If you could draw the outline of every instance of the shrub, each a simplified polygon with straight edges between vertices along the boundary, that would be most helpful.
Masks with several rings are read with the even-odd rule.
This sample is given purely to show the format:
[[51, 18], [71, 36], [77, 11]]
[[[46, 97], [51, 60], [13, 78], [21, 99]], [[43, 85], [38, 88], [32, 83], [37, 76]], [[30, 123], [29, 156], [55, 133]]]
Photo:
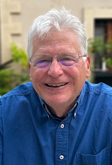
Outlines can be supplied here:
[[[17, 86], [28, 81], [29, 81], [28, 66], [28, 56], [26, 52], [21, 48], [17, 48], [19, 47], [14, 43], [11, 43], [10, 49], [12, 54], [11, 59], [8, 61], [2, 64], [0, 64], [0, 95], [2, 95], [8, 92]], [[22, 69], [21, 73], [16, 73], [16, 69], [11, 69], [9, 64], [12, 64], [14, 62], [19, 63], [21, 65]]]

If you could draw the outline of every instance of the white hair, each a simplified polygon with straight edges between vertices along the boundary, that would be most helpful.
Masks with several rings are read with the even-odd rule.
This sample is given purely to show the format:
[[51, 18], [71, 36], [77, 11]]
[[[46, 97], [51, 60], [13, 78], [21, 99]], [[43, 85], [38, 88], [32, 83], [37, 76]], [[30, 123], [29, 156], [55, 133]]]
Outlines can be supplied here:
[[78, 18], [70, 14], [70, 11], [67, 11], [64, 7], [60, 10], [53, 9], [48, 12], [44, 15], [42, 15], [36, 18], [33, 23], [30, 29], [28, 36], [28, 52], [29, 58], [31, 58], [33, 49], [33, 40], [35, 36], [38, 36], [38, 39], [42, 39], [43, 38], [47, 35], [54, 29], [61, 32], [62, 31], [73, 31], [77, 36], [79, 41], [80, 47], [80, 51], [81, 49], [82, 54], [87, 54], [87, 38], [83, 24], [80, 22]]

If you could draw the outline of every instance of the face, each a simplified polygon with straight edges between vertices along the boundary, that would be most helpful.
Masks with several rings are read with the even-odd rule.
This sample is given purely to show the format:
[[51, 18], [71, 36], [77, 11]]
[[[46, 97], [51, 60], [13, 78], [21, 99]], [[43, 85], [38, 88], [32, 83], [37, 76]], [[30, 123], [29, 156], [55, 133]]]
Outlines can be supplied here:
[[[47, 68], [35, 68], [31, 66], [30, 67], [30, 78], [36, 91], [40, 96], [48, 105], [54, 109], [58, 106], [66, 106], [69, 110], [79, 95], [84, 85], [85, 81], [85, 79], [89, 77], [90, 73], [90, 60], [88, 56], [87, 59], [80, 58], [78, 62], [71, 66], [61, 66], [59, 62], [58, 62], [56, 58], [53, 58], [51, 65]], [[73, 52], [78, 53], [81, 55], [80, 47], [78, 42], [77, 37], [73, 32], [52, 32], [48, 37], [43, 40], [39, 41], [37, 37], [35, 37], [33, 44], [33, 56], [37, 55], [38, 54], [51, 54], [53, 56], [57, 55], [61, 52]]]

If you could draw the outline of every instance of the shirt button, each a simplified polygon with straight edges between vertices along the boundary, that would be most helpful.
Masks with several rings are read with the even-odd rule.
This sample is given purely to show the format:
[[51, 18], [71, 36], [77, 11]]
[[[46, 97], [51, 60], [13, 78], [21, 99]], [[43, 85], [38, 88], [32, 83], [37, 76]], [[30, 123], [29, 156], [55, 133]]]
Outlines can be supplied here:
[[64, 156], [62, 155], [60, 155], [60, 159], [63, 160], [64, 158]]
[[60, 124], [62, 125], [59, 127], [64, 128], [64, 124]]
[[74, 113], [74, 117], [76, 117], [76, 113]]

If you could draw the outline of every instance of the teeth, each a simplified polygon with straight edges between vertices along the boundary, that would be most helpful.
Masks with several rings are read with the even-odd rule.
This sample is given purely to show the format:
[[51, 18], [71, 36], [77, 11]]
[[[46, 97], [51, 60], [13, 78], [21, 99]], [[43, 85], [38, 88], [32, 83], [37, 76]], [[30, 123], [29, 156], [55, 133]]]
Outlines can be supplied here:
[[67, 83], [62, 83], [64, 84], [46, 84], [50, 87], [57, 87], [65, 85]]

